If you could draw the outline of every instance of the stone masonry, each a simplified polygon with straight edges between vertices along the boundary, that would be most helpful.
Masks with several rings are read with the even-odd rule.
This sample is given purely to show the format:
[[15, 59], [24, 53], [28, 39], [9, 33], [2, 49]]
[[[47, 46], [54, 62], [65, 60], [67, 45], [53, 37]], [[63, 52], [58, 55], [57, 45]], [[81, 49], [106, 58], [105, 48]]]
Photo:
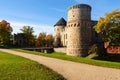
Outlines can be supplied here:
[[[91, 20], [91, 9], [92, 9], [89, 5], [85, 4], [77, 4], [79, 5], [75, 5], [68, 8], [68, 20], [65, 24], [65, 20], [62, 18], [54, 25], [55, 33], [54, 37], [55, 37], [54, 43], [56, 44], [60, 42], [60, 46], [66, 46], [67, 48], [67, 55], [76, 56], [83, 56], [83, 57], [88, 55], [88, 50], [90, 46], [91, 46], [93, 42], [91, 42], [97, 40], [94, 38], [92, 38], [96, 36], [94, 31], [93, 28], [93, 26], [97, 23], [94, 21]], [[96, 23], [94, 24], [93, 24], [94, 22]]]

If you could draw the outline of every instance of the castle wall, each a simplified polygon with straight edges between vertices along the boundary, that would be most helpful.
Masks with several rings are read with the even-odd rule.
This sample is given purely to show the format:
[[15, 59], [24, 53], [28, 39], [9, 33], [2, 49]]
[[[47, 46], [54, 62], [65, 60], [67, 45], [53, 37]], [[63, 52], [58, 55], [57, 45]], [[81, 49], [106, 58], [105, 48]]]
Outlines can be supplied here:
[[61, 47], [63, 48], [54, 48], [54, 51], [57, 52], [61, 52], [66, 53], [66, 47]]

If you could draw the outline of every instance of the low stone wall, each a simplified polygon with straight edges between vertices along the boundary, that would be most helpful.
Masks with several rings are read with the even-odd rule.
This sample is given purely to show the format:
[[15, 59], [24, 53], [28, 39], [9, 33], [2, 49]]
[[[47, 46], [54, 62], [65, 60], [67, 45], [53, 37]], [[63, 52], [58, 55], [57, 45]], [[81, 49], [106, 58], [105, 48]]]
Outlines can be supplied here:
[[66, 53], [66, 47], [62, 47], [60, 48], [54, 48], [54, 51], [57, 52], [61, 52]]

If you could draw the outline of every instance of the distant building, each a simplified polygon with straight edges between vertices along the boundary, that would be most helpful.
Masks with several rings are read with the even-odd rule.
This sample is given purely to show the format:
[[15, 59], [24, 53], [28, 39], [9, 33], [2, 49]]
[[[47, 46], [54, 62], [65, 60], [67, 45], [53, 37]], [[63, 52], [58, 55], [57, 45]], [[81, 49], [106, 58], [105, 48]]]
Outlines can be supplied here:
[[17, 33], [19, 34], [14, 34], [14, 38], [13, 43], [16, 47], [27, 47], [28, 45], [28, 41], [26, 35], [23, 33]]
[[97, 21], [95, 21], [91, 20], [91, 10], [92, 10], [91, 6], [90, 6], [86, 4], [79, 4], [68, 8], [68, 21], [65, 21], [64, 18], [61, 18], [54, 26], [54, 32], [55, 30], [54, 39], [54, 43], [55, 47], [61, 47], [63, 46], [67, 47], [67, 55], [76, 56], [87, 56], [88, 54], [87, 55], [90, 46], [95, 43], [102, 42], [100, 35], [97, 35], [93, 28], [93, 26], [97, 24]]
[[107, 53], [112, 54], [120, 54], [120, 45], [110, 45], [109, 42], [104, 42], [104, 46], [106, 49]]

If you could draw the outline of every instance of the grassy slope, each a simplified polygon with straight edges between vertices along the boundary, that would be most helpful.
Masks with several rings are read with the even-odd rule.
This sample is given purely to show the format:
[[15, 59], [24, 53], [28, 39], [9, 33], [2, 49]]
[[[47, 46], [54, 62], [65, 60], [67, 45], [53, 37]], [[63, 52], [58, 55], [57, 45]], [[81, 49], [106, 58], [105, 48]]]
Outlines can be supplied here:
[[90, 64], [98, 66], [108, 67], [112, 68], [116, 68], [120, 69], [120, 63], [118, 62], [111, 62], [107, 61], [95, 60], [86, 58], [78, 57], [67, 56], [67, 55], [63, 53], [59, 53], [55, 52], [51, 54], [47, 54], [33, 51], [30, 51], [18, 49], [12, 49], [14, 50], [27, 53], [39, 55], [50, 57], [57, 58], [65, 60], [73, 61], [83, 63]]
[[0, 52], [0, 80], [64, 80], [64, 78], [62, 76], [51, 70], [42, 65], [27, 59], [14, 55], [9, 54], [2, 52]]

